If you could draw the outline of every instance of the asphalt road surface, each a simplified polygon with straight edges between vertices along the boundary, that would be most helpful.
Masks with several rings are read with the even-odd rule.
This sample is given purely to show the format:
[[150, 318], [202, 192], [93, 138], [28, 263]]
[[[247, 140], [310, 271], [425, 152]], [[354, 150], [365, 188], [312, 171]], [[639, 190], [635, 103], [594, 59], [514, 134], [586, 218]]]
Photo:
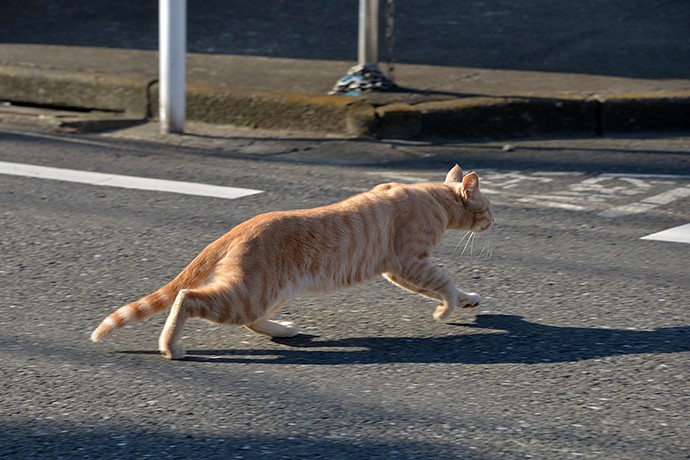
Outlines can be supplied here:
[[[93, 185], [0, 173], [1, 266], [0, 305], [0, 456], [4, 458], [326, 458], [330, 459], [531, 458], [687, 458], [690, 447], [690, 300], [690, 244], [641, 238], [690, 223], [689, 138], [526, 140], [504, 150], [496, 143], [450, 144], [385, 142], [288, 137], [192, 136], [167, 144], [120, 134], [75, 136], [3, 130], [0, 134], [0, 161], [57, 168], [262, 190], [260, 194], [228, 199]], [[204, 246], [235, 225], [262, 211], [326, 205], [384, 181], [441, 180], [455, 161], [479, 172], [481, 184], [494, 203], [496, 230], [466, 246], [461, 233], [448, 233], [434, 257], [466, 290], [482, 293], [485, 302], [475, 313], [457, 312], [447, 324], [431, 320], [434, 303], [381, 281], [327, 295], [299, 297], [279, 317], [297, 322], [304, 334], [290, 340], [272, 341], [240, 329], [190, 322], [185, 330], [186, 361], [170, 362], [158, 356], [156, 345], [164, 314], [127, 328], [95, 345], [88, 334], [111, 310], [158, 288], [181, 270]]]

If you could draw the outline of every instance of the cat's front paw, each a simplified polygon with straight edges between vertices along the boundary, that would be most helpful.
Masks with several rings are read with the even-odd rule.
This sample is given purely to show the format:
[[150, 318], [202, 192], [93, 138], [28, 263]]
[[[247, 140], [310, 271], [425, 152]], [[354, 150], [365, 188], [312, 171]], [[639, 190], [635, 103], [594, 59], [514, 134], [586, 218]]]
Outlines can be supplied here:
[[442, 321], [447, 319], [452, 314], [456, 307], [451, 307], [445, 304], [440, 304], [435, 310], [433, 314], [433, 318], [438, 321]]
[[162, 356], [168, 359], [172, 360], [176, 360], [183, 359], [186, 354], [186, 349], [181, 345], [177, 344], [167, 347], [161, 347], [159, 351]]
[[458, 303], [459, 308], [476, 308], [481, 304], [482, 300], [481, 296], [475, 293], [468, 293], [466, 299], [461, 299]]

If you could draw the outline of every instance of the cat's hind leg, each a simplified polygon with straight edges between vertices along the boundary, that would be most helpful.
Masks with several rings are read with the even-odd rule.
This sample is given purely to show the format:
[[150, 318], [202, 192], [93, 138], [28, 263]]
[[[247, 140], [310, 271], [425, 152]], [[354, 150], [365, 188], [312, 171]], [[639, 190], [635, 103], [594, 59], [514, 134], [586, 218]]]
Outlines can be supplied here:
[[276, 302], [276, 305], [271, 308], [266, 316], [260, 320], [244, 325], [247, 329], [257, 334], [278, 338], [288, 338], [293, 337], [299, 334], [299, 328], [294, 323], [287, 321], [276, 321], [267, 319], [276, 313], [285, 303], [285, 301]]
[[299, 334], [299, 328], [291, 322], [285, 321], [276, 321], [265, 319], [244, 326], [249, 330], [257, 334], [264, 335], [276, 338], [288, 338], [293, 337]]
[[186, 352], [183, 346], [179, 344], [181, 333], [188, 316], [185, 310], [184, 304], [190, 290], [184, 289], [179, 292], [168, 316], [166, 322], [159, 338], [159, 351], [161, 355], [168, 359], [180, 359], [184, 358]]
[[159, 339], [159, 352], [168, 359], [182, 359], [185, 355], [184, 347], [179, 343], [184, 325], [188, 319], [196, 317], [220, 324], [242, 324], [256, 320], [256, 312], [240, 297], [234, 294], [235, 290], [233, 286], [222, 280], [196, 289], [184, 289], [180, 290], [171, 309]]

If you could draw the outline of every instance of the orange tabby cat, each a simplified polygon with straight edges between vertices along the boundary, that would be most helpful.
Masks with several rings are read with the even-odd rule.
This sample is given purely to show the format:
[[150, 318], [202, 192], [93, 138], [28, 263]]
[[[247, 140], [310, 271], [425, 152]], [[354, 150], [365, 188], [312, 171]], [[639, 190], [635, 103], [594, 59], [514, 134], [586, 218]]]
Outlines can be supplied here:
[[481, 232], [489, 229], [493, 223], [489, 202], [479, 190], [479, 180], [474, 171], [464, 176], [460, 167], [451, 168], [444, 183], [403, 184], [393, 183], [383, 184], [338, 203], [312, 209], [265, 213], [242, 223], [208, 246], [172, 281], [152, 294], [120, 308], [106, 318], [91, 334], [94, 343], [119, 328], [172, 307], [159, 340], [159, 352], [168, 359], [183, 359], [185, 352], [179, 342], [183, 326], [188, 318], [196, 317], [219, 323], [241, 325], [256, 333], [276, 337], [290, 337], [298, 334], [297, 326], [290, 323], [269, 320], [298, 291], [327, 291], [368, 280], [379, 274], [403, 288], [441, 301], [433, 315], [437, 320], [445, 319], [458, 307], [475, 307], [482, 301], [479, 295], [458, 290], [448, 274], [431, 262], [428, 256], [447, 228]]

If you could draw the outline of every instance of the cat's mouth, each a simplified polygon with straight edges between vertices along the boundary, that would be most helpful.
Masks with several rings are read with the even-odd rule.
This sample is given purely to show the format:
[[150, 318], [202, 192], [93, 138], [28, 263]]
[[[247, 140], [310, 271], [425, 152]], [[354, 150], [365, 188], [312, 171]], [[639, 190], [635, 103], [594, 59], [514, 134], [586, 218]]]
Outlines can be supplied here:
[[494, 223], [493, 218], [491, 221], [481, 226], [479, 232], [483, 232], [487, 231], [492, 228]]

